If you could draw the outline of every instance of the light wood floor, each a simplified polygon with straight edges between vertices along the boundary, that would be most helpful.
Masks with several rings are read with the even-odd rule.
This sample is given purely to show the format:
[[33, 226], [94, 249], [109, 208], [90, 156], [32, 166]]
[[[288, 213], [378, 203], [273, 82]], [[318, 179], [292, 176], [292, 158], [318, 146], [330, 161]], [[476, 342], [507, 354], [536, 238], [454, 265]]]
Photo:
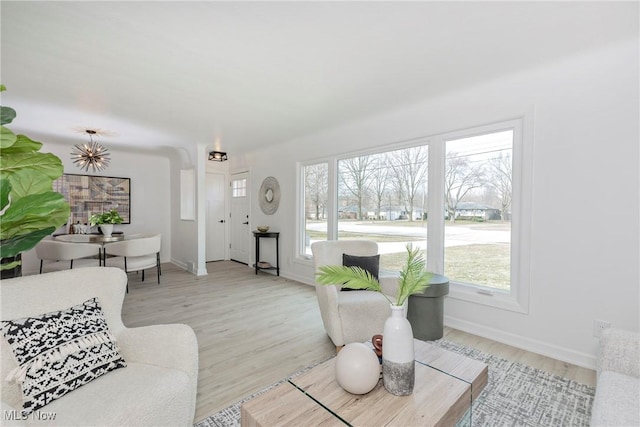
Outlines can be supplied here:
[[[229, 261], [207, 263], [209, 275], [196, 277], [171, 264], [163, 264], [161, 284], [157, 285], [154, 272], [148, 272], [145, 282], [136, 274], [129, 274], [129, 292], [126, 296], [123, 311], [124, 323], [130, 327], [167, 323], [186, 323], [194, 329], [199, 341], [199, 373], [197, 403], [195, 422], [200, 420], [273, 383], [313, 363], [326, 359], [335, 353], [335, 348], [324, 331], [313, 287], [262, 272], [257, 275], [248, 266]], [[566, 377], [586, 384], [595, 385], [595, 372], [449, 328], [445, 328], [445, 339], [463, 344]]]

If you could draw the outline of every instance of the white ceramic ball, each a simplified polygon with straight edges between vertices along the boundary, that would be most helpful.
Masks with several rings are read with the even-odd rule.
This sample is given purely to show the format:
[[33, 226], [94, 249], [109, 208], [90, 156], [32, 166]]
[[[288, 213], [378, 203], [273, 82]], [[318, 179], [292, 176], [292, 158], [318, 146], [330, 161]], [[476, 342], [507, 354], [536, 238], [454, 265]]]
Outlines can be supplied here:
[[337, 383], [346, 391], [353, 394], [365, 394], [372, 390], [378, 383], [380, 375], [380, 364], [378, 358], [372, 349], [362, 343], [351, 343], [344, 346], [337, 354], [335, 366]]

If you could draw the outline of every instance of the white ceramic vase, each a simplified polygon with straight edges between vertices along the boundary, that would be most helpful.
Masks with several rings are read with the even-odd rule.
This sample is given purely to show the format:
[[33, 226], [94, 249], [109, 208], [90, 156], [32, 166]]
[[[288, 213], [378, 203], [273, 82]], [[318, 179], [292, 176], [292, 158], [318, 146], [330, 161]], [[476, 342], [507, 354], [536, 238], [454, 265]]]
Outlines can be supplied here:
[[100, 227], [101, 230], [103, 235], [106, 237], [110, 237], [112, 235], [114, 226], [113, 224], [101, 224]]
[[390, 393], [400, 396], [412, 394], [415, 381], [415, 359], [413, 335], [411, 324], [406, 318], [406, 313], [403, 306], [391, 305], [391, 316], [385, 321], [383, 334], [382, 349], [382, 362], [383, 382], [385, 387]]

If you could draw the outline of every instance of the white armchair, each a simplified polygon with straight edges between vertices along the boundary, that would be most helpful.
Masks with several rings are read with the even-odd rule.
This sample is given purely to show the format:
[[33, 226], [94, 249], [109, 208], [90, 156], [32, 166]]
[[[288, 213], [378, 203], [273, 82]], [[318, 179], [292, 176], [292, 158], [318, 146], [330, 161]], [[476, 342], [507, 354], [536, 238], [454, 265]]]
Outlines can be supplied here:
[[[144, 281], [145, 275], [145, 270], [156, 267], [157, 273], [157, 278], [158, 284], [160, 284], [161, 266], [160, 262], [161, 234], [154, 235], [130, 237], [125, 240], [106, 244], [104, 248], [105, 260], [105, 265], [116, 267], [123, 269], [126, 273], [138, 271], [142, 271], [142, 281]], [[109, 254], [113, 256], [108, 258]]]
[[[194, 418], [198, 369], [198, 347], [195, 334], [190, 327], [181, 324], [159, 325], [127, 329], [120, 318], [127, 280], [124, 272], [117, 268], [89, 267], [79, 270], [70, 270], [5, 280], [0, 285], [2, 319], [7, 320], [36, 315], [67, 308], [94, 297], [98, 298], [110, 330], [115, 337], [127, 366], [110, 372], [44, 406], [40, 413], [55, 413], [55, 419], [43, 419], [32, 415], [22, 420], [19, 415], [14, 420], [3, 418], [3, 425], [90, 426], [191, 426]], [[5, 383], [3, 374], [1, 394], [3, 414], [19, 414], [23, 403], [19, 385]], [[0, 340], [0, 369], [4, 374], [17, 367], [8, 344], [3, 336]]]
[[72, 269], [76, 267], [98, 266], [100, 262], [101, 245], [89, 243], [73, 243], [46, 239], [39, 242], [35, 247], [36, 256], [40, 259], [40, 267], [39, 272], [43, 274], [43, 270], [54, 271], [65, 269]]
[[[370, 339], [373, 335], [382, 333], [385, 321], [391, 313], [389, 301], [378, 292], [363, 290], [347, 292], [341, 291], [341, 285], [323, 285], [316, 282], [316, 292], [324, 326], [327, 333], [336, 347], [340, 347], [352, 342], [363, 342]], [[342, 255], [369, 256], [376, 255], [379, 249], [376, 242], [364, 240], [347, 240], [343, 241], [327, 241], [315, 242], [311, 246], [316, 272], [321, 265], [342, 265]], [[398, 284], [398, 278], [381, 276], [379, 280], [385, 294], [393, 301]]]

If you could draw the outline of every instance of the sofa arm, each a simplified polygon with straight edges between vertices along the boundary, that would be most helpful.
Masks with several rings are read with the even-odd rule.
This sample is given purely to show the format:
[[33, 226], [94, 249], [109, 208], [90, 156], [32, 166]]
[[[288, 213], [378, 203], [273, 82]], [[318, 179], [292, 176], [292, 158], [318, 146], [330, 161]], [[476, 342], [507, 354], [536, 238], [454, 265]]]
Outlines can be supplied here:
[[126, 328], [117, 335], [117, 339], [120, 351], [125, 361], [137, 362], [181, 370], [193, 379], [197, 379], [198, 367], [198, 343], [194, 332], [189, 326], [182, 324], [165, 324], [134, 328]]
[[604, 371], [613, 371], [636, 377], [640, 377], [640, 333], [613, 328], [603, 330], [600, 342], [598, 365], [598, 374]]

